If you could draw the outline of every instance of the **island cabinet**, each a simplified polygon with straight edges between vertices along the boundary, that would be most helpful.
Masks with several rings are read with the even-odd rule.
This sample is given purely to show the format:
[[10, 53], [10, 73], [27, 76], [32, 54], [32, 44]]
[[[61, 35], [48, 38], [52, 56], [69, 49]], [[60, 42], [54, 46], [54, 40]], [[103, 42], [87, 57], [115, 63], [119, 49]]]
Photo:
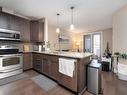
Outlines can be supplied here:
[[43, 68], [42, 73], [43, 73], [48, 76], [56, 80], [58, 76], [58, 57], [56, 56], [46, 55], [42, 55], [42, 66]]
[[[42, 53], [33, 53], [33, 67], [36, 71], [40, 72], [45, 75], [55, 80], [61, 85], [62, 85], [67, 88], [75, 92], [80, 95], [81, 94], [86, 90], [86, 70], [87, 70], [86, 68], [87, 66], [90, 62], [90, 55], [82, 57], [76, 58], [78, 57], [67, 57], [70, 55], [64, 56], [66, 55], [60, 56], [62, 55], [55, 55], [48, 53], [50, 54], [46, 53], [48, 54]], [[73, 77], [71, 77], [60, 72], [59, 71], [59, 58], [62, 58], [60, 57], [70, 59], [75, 59], [74, 66]], [[68, 64], [70, 63], [66, 63], [64, 64]]]
[[32, 53], [28, 52], [24, 52], [23, 55], [23, 70], [28, 70], [32, 68]]
[[54, 56], [45, 54], [34, 53], [32, 54], [33, 56], [33, 69], [51, 78], [55, 80], [59, 79], [58, 78], [58, 65], [59, 67], [58, 62], [58, 56]]
[[58, 61], [58, 56], [50, 56], [50, 61], [49, 59], [50, 66], [50, 70], [49, 68], [50, 72], [49, 74], [50, 76], [50, 77], [56, 80], [58, 79], [58, 70], [59, 66]]
[[[63, 74], [59, 72], [58, 75], [58, 83], [62, 85], [75, 92], [77, 92], [77, 81], [78, 83], [77, 76], [77, 67], [76, 69], [77, 65], [77, 61], [75, 64], [74, 74], [73, 72], [73, 77], [68, 76]], [[65, 64], [66, 64], [66, 63], [65, 62]], [[69, 64], [69, 63], [68, 62], [68, 64]]]
[[43, 42], [44, 40], [44, 21], [42, 20], [40, 21], [36, 20], [32, 20], [34, 21], [30, 21], [30, 29], [31, 33], [30, 34], [31, 38], [31, 42]]
[[86, 91], [86, 68], [88, 63], [89, 65], [90, 61], [90, 57], [85, 57], [87, 58], [80, 58], [82, 59], [78, 58], [74, 60], [76, 60], [75, 65], [74, 74], [73, 72], [73, 77], [68, 76], [63, 74], [59, 72], [58, 75], [58, 83], [75, 92], [79, 94], [82, 94], [85, 89]]

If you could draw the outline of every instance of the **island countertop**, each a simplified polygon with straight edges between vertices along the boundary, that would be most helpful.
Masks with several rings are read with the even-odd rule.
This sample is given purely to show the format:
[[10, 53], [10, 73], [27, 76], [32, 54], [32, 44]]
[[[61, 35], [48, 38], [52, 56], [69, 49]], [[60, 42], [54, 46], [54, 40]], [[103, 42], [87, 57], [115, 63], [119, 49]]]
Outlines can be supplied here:
[[64, 57], [76, 58], [80, 59], [92, 56], [94, 54], [92, 53], [88, 53], [74, 52], [70, 52], [56, 51], [35, 51], [32, 53], [40, 53], [44, 54], [53, 55]]

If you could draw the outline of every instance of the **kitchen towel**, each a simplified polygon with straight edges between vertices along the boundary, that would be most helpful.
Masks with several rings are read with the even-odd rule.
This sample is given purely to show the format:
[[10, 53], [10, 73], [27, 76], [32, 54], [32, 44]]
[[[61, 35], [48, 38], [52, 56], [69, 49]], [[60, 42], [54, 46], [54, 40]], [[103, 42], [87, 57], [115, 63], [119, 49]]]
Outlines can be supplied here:
[[59, 72], [63, 74], [68, 76], [73, 77], [73, 73], [75, 68], [75, 64], [76, 60], [75, 59], [63, 58], [59, 58]]

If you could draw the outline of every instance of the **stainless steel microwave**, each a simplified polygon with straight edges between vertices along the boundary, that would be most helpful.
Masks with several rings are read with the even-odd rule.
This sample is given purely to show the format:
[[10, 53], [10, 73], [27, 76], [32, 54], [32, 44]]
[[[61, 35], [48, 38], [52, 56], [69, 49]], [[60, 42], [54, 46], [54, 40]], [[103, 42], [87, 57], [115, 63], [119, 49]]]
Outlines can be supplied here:
[[0, 40], [7, 40], [16, 41], [14, 40], [19, 41], [20, 41], [20, 32], [19, 31], [15, 31], [11, 30], [3, 29], [0, 28]]

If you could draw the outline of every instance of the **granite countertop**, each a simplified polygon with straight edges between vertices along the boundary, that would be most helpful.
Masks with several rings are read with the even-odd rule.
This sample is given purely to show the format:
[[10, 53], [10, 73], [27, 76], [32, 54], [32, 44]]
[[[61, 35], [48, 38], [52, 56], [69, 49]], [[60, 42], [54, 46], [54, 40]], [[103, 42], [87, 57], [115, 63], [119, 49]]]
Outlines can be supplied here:
[[86, 53], [72, 52], [65, 52], [61, 51], [63, 52], [53, 51], [34, 51], [34, 53], [39, 53], [46, 54], [59, 56], [64, 57], [77, 58], [82, 59], [80, 58], [84, 58], [94, 55], [91, 53]]

